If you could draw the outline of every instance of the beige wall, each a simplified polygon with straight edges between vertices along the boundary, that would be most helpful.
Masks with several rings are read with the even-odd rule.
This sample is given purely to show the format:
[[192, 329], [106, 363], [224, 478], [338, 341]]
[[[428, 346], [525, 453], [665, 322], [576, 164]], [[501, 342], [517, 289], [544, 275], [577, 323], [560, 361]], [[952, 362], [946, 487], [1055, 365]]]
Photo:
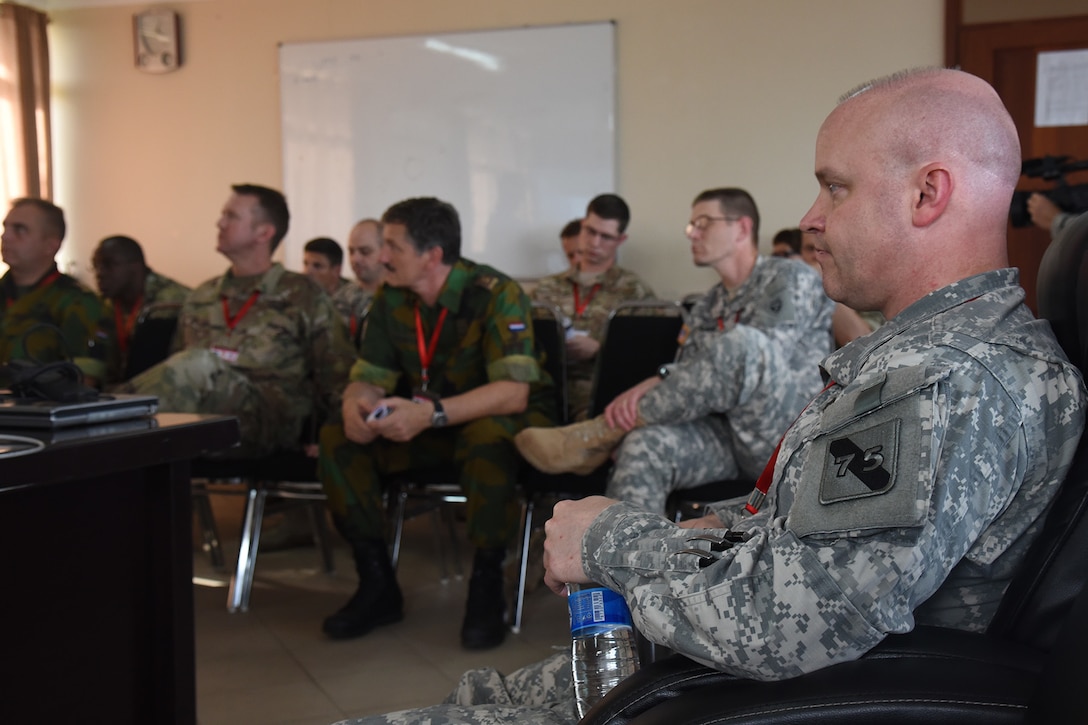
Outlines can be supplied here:
[[226, 264], [215, 252], [215, 220], [233, 181], [281, 185], [277, 43], [453, 31], [615, 19], [617, 26], [618, 86], [618, 190], [633, 209], [632, 236], [621, 252], [623, 264], [638, 271], [664, 296], [705, 289], [713, 277], [692, 269], [683, 230], [694, 194], [713, 185], [741, 185], [752, 191], [763, 212], [762, 245], [781, 227], [795, 225], [815, 195], [811, 160], [817, 127], [840, 94], [868, 78], [905, 67], [942, 63], [943, 4], [941, 0], [470, 0], [207, 0], [169, 4], [182, 15], [185, 63], [177, 73], [149, 76], [133, 69], [131, 15], [149, 6], [116, 4], [80, 9], [61, 3], [50, 6], [55, 104], [56, 198], [69, 214], [72, 230], [64, 252], [76, 273], [85, 276], [93, 246], [105, 235], [124, 232], [143, 242], [151, 265], [191, 285], [220, 272]]

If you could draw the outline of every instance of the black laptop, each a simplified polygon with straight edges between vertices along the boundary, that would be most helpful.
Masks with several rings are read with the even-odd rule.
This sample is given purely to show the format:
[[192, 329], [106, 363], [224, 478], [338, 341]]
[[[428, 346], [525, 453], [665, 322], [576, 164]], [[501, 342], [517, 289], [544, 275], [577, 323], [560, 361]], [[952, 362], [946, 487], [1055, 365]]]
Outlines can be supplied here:
[[0, 393], [0, 428], [15, 427], [46, 429], [55, 429], [139, 418], [153, 415], [158, 410], [158, 396], [124, 394], [102, 395], [93, 400], [74, 402], [68, 402], [23, 398]]

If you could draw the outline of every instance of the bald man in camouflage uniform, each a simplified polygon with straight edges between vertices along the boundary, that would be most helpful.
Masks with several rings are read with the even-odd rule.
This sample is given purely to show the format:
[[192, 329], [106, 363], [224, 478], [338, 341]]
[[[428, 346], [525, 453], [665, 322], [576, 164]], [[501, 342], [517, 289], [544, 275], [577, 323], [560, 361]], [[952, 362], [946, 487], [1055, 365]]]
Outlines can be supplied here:
[[360, 588], [344, 607], [326, 619], [322, 628], [329, 637], [341, 639], [362, 636], [374, 627], [402, 619], [402, 601], [384, 539], [383, 479], [392, 473], [438, 465], [452, 466], [467, 497], [468, 536], [476, 551], [461, 635], [462, 645], [472, 650], [498, 646], [505, 636], [502, 567], [506, 545], [516, 532], [519, 512], [516, 484], [520, 461], [511, 439], [524, 425], [551, 425], [556, 417], [553, 387], [535, 352], [529, 302], [518, 284], [502, 273], [460, 257], [460, 222], [453, 206], [431, 197], [395, 203], [383, 216], [384, 242], [379, 256], [386, 269], [386, 284], [377, 292], [368, 320], [359, 360], [351, 370], [351, 383], [344, 394], [343, 425], [327, 425], [321, 430], [319, 471], [335, 524], [353, 548]]
[[382, 226], [380, 221], [370, 218], [366, 218], [357, 222], [349, 232], [348, 251], [349, 262], [355, 277], [353, 291], [342, 286], [333, 297], [334, 303], [343, 314], [349, 314], [349, 328], [353, 343], [359, 348], [365, 326], [365, 322], [374, 296], [383, 283], [385, 269], [378, 260], [382, 241]]
[[328, 297], [314, 282], [271, 261], [272, 252], [285, 235], [289, 218], [285, 200], [278, 191], [254, 185], [237, 185], [224, 207], [219, 223], [218, 250], [233, 263], [224, 276], [209, 280], [192, 291], [182, 308], [175, 345], [180, 351], [119, 387], [120, 391], [158, 395], [163, 411], [234, 414], [240, 419], [242, 447], [231, 450], [232, 455], [260, 455], [280, 447], [298, 448], [304, 420], [315, 410], [315, 401], [334, 410], [339, 404], [339, 393], [354, 357], [344, 325]]
[[532, 300], [555, 304], [562, 312], [568, 325], [566, 348], [567, 358], [568, 420], [581, 420], [587, 416], [590, 408], [596, 359], [609, 315], [621, 302], [654, 298], [653, 290], [637, 274], [616, 265], [618, 247], [627, 237], [625, 232], [630, 218], [628, 206], [621, 197], [613, 194], [602, 194], [591, 200], [580, 227], [578, 266], [561, 273], [543, 278], [532, 291]]
[[[1025, 305], [1016, 270], [1006, 268], [1006, 209], [1019, 176], [1020, 152], [1015, 126], [996, 93], [982, 80], [959, 71], [921, 70], [877, 80], [846, 96], [821, 127], [815, 163], [822, 190], [801, 225], [815, 233], [825, 287], [832, 298], [852, 307], [879, 309], [889, 320], [882, 328], [841, 348], [823, 361], [831, 381], [789, 429], [761, 484], [767, 494], [717, 505], [710, 516], [679, 527], [631, 504], [598, 497], [557, 504], [545, 547], [546, 582], [557, 592], [568, 582], [596, 581], [625, 595], [638, 628], [652, 640], [718, 669], [759, 680], [785, 679], [859, 657], [891, 633], [904, 633], [920, 623], [977, 631], [985, 628], [1068, 469], [1084, 427], [1086, 395], [1079, 371], [1067, 361], [1047, 324], [1035, 320]], [[573, 722], [575, 718], [563, 656], [505, 677], [486, 672], [470, 673], [447, 705], [356, 722], [436, 723]], [[727, 526], [740, 536], [717, 552], [689, 538], [696, 533], [722, 540]], [[699, 557], [683, 552], [694, 544], [705, 551]]]
[[786, 428], [823, 385], [816, 362], [830, 352], [832, 302], [823, 291], [819, 275], [799, 261], [758, 255], [759, 210], [753, 198], [744, 189], [726, 187], [704, 191], [694, 200], [687, 232], [695, 265], [715, 269], [721, 280], [693, 305], [683, 334], [680, 362], [663, 366], [656, 375], [618, 396], [598, 419], [567, 427], [524, 431], [515, 442], [530, 463], [550, 473], [585, 472], [604, 463], [612, 447], [620, 443], [607, 486], [607, 495], [663, 513], [669, 493], [718, 480], [744, 478], [754, 481]]
[[[2, 239], [3, 260], [10, 267], [0, 280], [5, 303], [0, 307], [0, 363], [23, 361], [35, 364], [71, 360], [92, 383], [103, 380], [106, 374], [106, 361], [110, 354], [108, 321], [103, 318], [101, 301], [74, 278], [60, 272], [54, 260], [67, 230], [63, 211], [49, 201], [35, 198], [16, 199], [5, 218]], [[0, 374], [0, 387], [5, 387], [14, 382], [9, 375]]]

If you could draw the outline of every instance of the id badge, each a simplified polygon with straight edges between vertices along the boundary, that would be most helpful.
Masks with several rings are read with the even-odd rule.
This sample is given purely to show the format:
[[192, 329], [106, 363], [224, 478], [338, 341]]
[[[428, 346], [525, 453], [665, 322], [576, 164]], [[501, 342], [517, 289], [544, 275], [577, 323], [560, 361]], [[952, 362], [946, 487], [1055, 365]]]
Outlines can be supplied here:
[[232, 364], [236, 363], [240, 354], [238, 350], [217, 346], [212, 346], [211, 351], [220, 358], [229, 363]]

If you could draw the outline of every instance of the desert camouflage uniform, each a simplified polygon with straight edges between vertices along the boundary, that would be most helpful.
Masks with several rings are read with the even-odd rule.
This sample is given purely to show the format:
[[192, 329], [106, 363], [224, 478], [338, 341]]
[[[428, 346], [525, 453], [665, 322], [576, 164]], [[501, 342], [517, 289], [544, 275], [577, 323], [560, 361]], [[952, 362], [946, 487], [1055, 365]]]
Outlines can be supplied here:
[[[655, 298], [652, 289], [634, 273], [615, 265], [590, 284], [578, 284], [579, 273], [569, 271], [542, 278], [533, 291], [531, 299], [557, 305], [570, 323], [569, 329], [585, 332], [598, 343], [602, 341], [609, 313], [621, 302]], [[587, 416], [590, 407], [596, 359], [567, 362], [568, 407], [570, 420], [580, 420]], [[587, 306], [582, 315], [575, 315], [574, 290], [577, 285], [579, 300]]]
[[[97, 296], [85, 288], [74, 278], [60, 273], [55, 266], [30, 288], [18, 288], [9, 271], [0, 280], [0, 288], [4, 296], [4, 304], [0, 308], [0, 364], [15, 360], [28, 360], [44, 363], [71, 359], [89, 377], [102, 380], [106, 373], [106, 361], [111, 353], [108, 332], [101, 329], [102, 308]], [[30, 333], [31, 329], [43, 323], [57, 327], [60, 332], [43, 329]], [[0, 373], [0, 387], [10, 384], [8, 377]]]
[[[467, 496], [468, 536], [476, 547], [504, 547], [516, 531], [519, 508], [515, 489], [520, 460], [511, 438], [526, 425], [553, 425], [556, 417], [552, 381], [540, 365], [535, 351], [529, 301], [517, 283], [494, 269], [462, 259], [455, 263], [434, 307], [419, 305], [426, 341], [436, 326], [440, 308], [448, 309], [429, 372], [428, 391], [447, 398], [495, 381], [530, 382], [529, 407], [522, 414], [484, 417], [462, 425], [426, 430], [405, 444], [379, 439], [365, 446], [346, 440], [342, 425], [324, 425], [320, 439], [319, 471], [337, 527], [349, 541], [380, 538], [384, 530], [381, 475], [455, 462], [460, 471], [460, 483]], [[414, 315], [419, 299], [415, 292], [386, 285], [375, 294], [359, 359], [349, 377], [407, 397], [421, 387], [421, 368]]]
[[730, 296], [722, 284], [717, 284], [691, 309], [689, 327], [683, 333], [682, 361], [670, 366], [670, 375], [645, 395], [639, 405], [640, 416], [650, 425], [632, 431], [622, 442], [608, 485], [608, 496], [635, 503], [651, 511], [663, 512], [669, 492], [720, 479], [746, 478], [755, 480], [783, 433], [807, 402], [823, 387], [818, 362], [831, 351], [831, 315], [834, 304], [824, 293], [820, 276], [801, 261], [759, 256], [749, 278]]
[[[1014, 269], [987, 272], [938, 290], [907, 308], [874, 334], [848, 344], [828, 357], [823, 365], [834, 382], [811, 403], [785, 436], [774, 469], [774, 482], [759, 514], [747, 516], [738, 502], [722, 503], [718, 516], [750, 538], [712, 556], [717, 561], [701, 569], [697, 557], [680, 552], [693, 546], [693, 533], [628, 503], [615, 504], [597, 516], [583, 540], [583, 562], [588, 577], [625, 595], [637, 626], [648, 638], [707, 665], [758, 681], [784, 679], [859, 657], [891, 633], [909, 632], [916, 622], [976, 631], [984, 629], [1069, 467], [1084, 426], [1085, 389], [1079, 372], [1066, 360], [1046, 323], [1032, 319]], [[563, 671], [565, 657], [556, 657], [502, 679], [471, 672], [448, 702], [515, 703], [532, 696], [532, 708], [441, 706], [356, 722], [445, 723], [555, 722], [570, 694], [569, 682], [540, 676]], [[527, 694], [515, 690], [527, 682], [534, 685]], [[555, 691], [539, 692], [550, 681]]]
[[334, 306], [346, 323], [353, 346], [358, 347], [361, 342], [363, 326], [373, 300], [373, 295], [362, 288], [358, 283], [345, 279], [341, 279], [338, 288], [331, 296]]
[[[235, 278], [231, 272], [200, 285], [188, 295], [180, 316], [177, 343], [180, 351], [119, 387], [120, 391], [159, 395], [161, 411], [234, 414], [240, 417], [242, 448], [232, 450], [235, 455], [257, 455], [278, 447], [298, 446], [304, 419], [314, 411], [316, 403], [335, 411], [353, 356], [343, 322], [322, 290], [304, 275], [286, 271], [278, 262], [269, 271], [255, 277]], [[223, 308], [224, 298], [237, 324], [231, 331]], [[245, 304], [252, 299], [255, 304], [238, 318]]]
[[[138, 316], [146, 309], [154, 305], [181, 305], [192, 289], [174, 280], [149, 270], [146, 276], [142, 303], [139, 309], [125, 312], [127, 317]], [[115, 382], [122, 381], [128, 360], [127, 349], [123, 349], [118, 338], [114, 300], [103, 298], [103, 317], [109, 321], [108, 327], [111, 338], [111, 354], [108, 363], [108, 380]], [[169, 310], [165, 308], [159, 310], [152, 310], [148, 314], [153, 317], [162, 317], [178, 316], [180, 308]]]

